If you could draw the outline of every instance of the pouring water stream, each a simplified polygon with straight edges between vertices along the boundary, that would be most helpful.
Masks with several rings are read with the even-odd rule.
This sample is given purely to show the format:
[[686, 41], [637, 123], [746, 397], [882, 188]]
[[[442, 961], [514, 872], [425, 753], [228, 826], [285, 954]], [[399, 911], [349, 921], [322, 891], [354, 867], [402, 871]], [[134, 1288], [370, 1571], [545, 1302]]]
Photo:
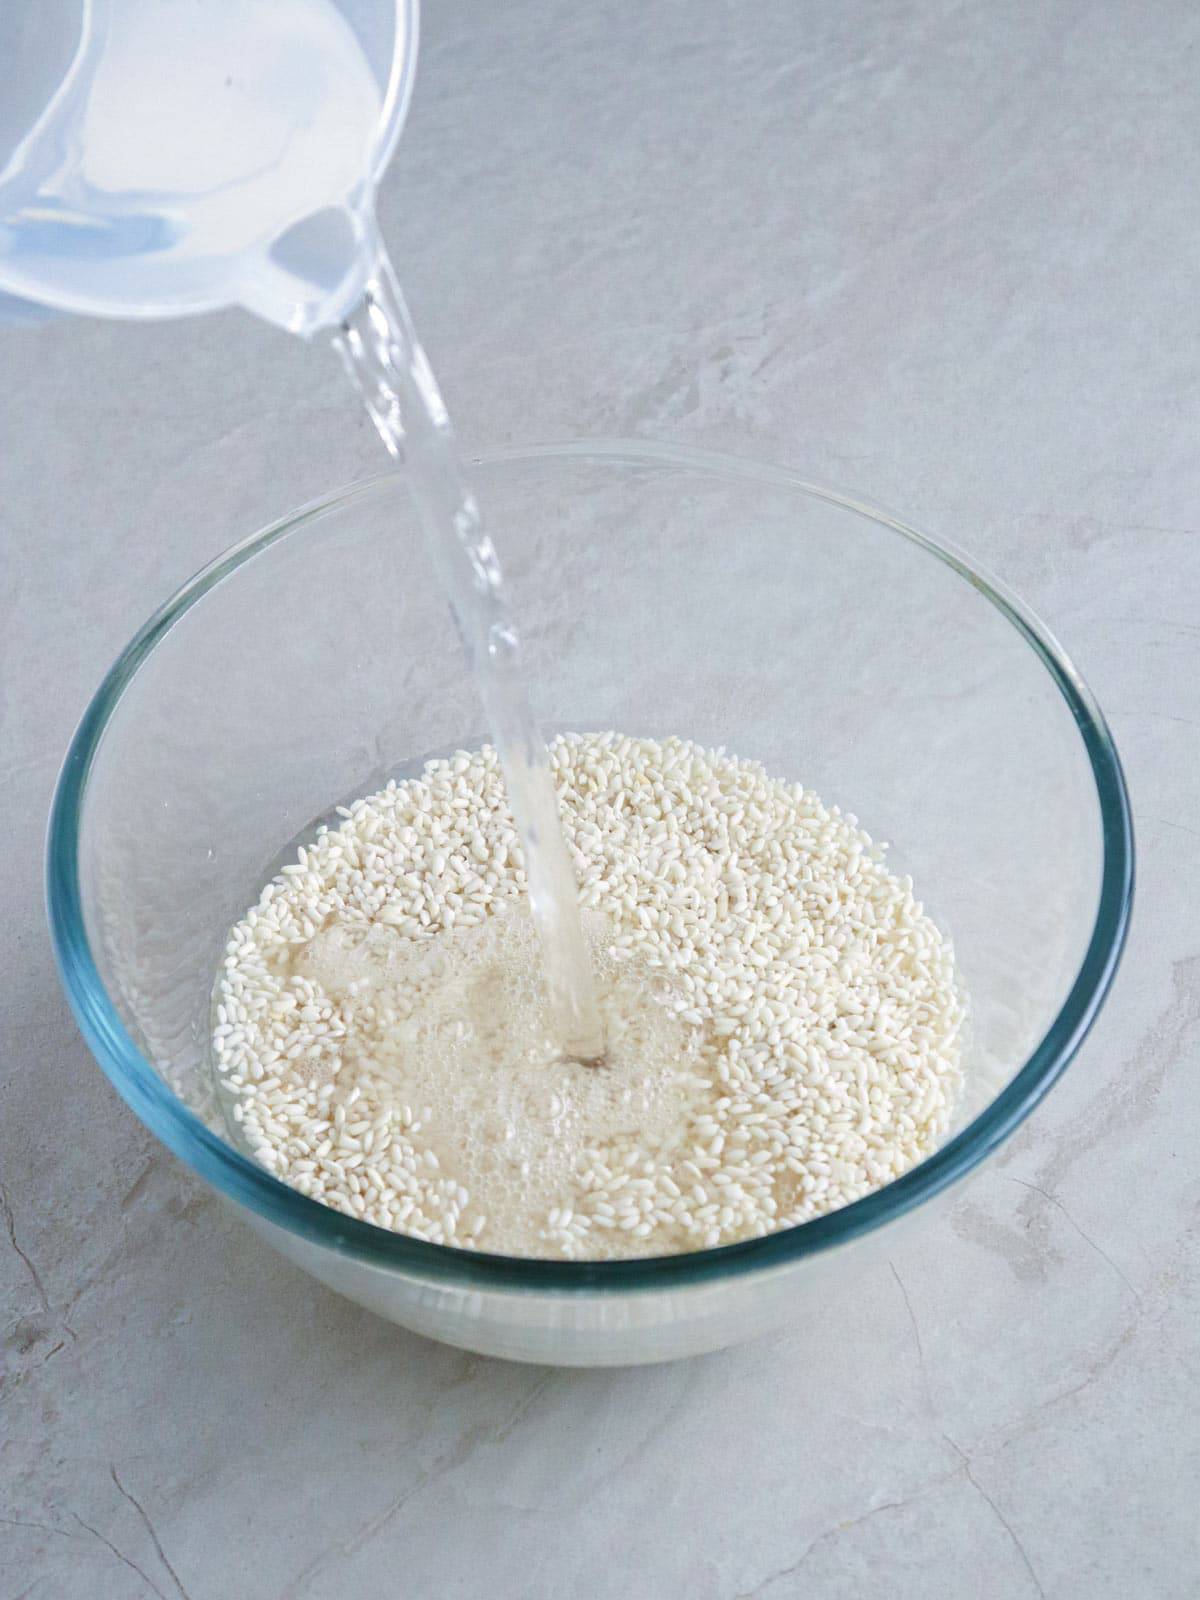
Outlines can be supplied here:
[[520, 638], [509, 607], [499, 559], [463, 475], [449, 418], [431, 368], [418, 340], [390, 260], [372, 228], [370, 232], [374, 260], [362, 299], [335, 331], [332, 338], [390, 456], [406, 463], [433, 565], [449, 602], [504, 772], [510, 806], [524, 853], [528, 890], [543, 957], [551, 1016], [558, 1042], [567, 1055], [590, 1065], [603, 1057], [604, 1035], [580, 922], [576, 887], [559, 820], [557, 798], [548, 756], [530, 701], [522, 671]]

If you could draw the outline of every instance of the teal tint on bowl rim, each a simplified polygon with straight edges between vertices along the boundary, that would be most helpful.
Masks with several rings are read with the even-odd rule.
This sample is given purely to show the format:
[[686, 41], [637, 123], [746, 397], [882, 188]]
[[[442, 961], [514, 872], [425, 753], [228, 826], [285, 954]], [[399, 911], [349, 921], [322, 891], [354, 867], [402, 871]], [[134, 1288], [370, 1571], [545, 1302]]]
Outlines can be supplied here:
[[90, 702], [70, 745], [54, 796], [47, 835], [47, 901], [54, 948], [66, 994], [89, 1047], [123, 1099], [160, 1140], [213, 1186], [269, 1222], [361, 1262], [462, 1289], [611, 1292], [699, 1285], [788, 1264], [858, 1238], [911, 1211], [973, 1170], [1020, 1125], [1063, 1071], [1089, 1032], [1112, 982], [1124, 942], [1132, 900], [1134, 854], [1129, 799], [1111, 734], [1089, 690], [1051, 634], [1022, 604], [955, 548], [931, 539], [858, 500], [811, 484], [792, 472], [706, 452], [637, 442], [596, 441], [497, 452], [479, 459], [479, 469], [510, 462], [588, 463], [678, 469], [752, 487], [784, 490], [869, 519], [943, 564], [982, 596], [1034, 652], [1074, 720], [1095, 788], [1102, 849], [1097, 908], [1081, 966], [1053, 1021], [1014, 1076], [982, 1112], [930, 1157], [899, 1179], [843, 1208], [763, 1238], [685, 1255], [593, 1263], [509, 1258], [421, 1242], [344, 1216], [286, 1186], [223, 1141], [177, 1098], [135, 1046], [102, 982], [84, 925], [79, 839], [90, 774], [110, 718], [141, 667], [195, 603], [252, 559], [325, 512], [371, 494], [377, 478], [340, 490], [251, 537], [207, 566], [151, 617], [114, 664]]

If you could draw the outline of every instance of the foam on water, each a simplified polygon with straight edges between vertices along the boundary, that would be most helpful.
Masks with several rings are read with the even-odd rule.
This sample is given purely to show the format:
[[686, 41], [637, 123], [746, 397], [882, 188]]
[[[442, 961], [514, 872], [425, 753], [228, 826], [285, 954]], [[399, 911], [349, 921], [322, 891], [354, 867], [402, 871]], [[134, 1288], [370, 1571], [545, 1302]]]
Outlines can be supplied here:
[[339, 1008], [348, 1023], [338, 1080], [360, 1084], [367, 1099], [409, 1108], [420, 1124], [420, 1141], [471, 1195], [471, 1214], [487, 1214], [489, 1247], [520, 1255], [537, 1255], [549, 1208], [568, 1204], [591, 1163], [634, 1142], [644, 1157], [668, 1162], [694, 1142], [693, 1120], [713, 1100], [713, 1076], [701, 1064], [698, 1035], [670, 1007], [676, 996], [667, 978], [613, 957], [611, 924], [599, 913], [585, 913], [584, 931], [607, 1041], [606, 1064], [597, 1069], [564, 1059], [556, 1042], [537, 937], [530, 916], [514, 909], [473, 928], [447, 930], [433, 939], [412, 940], [385, 926], [335, 922], [304, 944], [280, 947], [276, 971], [311, 979]]

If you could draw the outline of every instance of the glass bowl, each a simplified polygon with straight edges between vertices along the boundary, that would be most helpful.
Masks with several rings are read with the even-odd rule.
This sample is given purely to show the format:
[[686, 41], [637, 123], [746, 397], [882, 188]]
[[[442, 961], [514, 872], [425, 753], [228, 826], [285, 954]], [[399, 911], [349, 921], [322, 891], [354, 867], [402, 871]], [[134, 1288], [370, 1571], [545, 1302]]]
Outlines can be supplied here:
[[105, 1073], [141, 1120], [285, 1254], [326, 1284], [398, 1323], [458, 1346], [505, 1357], [563, 1364], [622, 1364], [706, 1351], [775, 1329], [821, 1301], [827, 1278], [890, 1248], [890, 1229], [920, 1214], [1000, 1147], [1063, 1071], [1095, 1018], [1113, 977], [1129, 916], [1133, 868], [1130, 808], [1113, 740], [1088, 690], [1053, 638], [1021, 604], [960, 554], [859, 503], [782, 471], [691, 450], [619, 442], [560, 445], [494, 454], [474, 464], [473, 480], [506, 566], [544, 727], [686, 736], [752, 758], [858, 816], [953, 939], [970, 1003], [967, 1088], [959, 1122], [937, 1152], [897, 1181], [831, 1214], [761, 1239], [687, 1255], [600, 1263], [521, 1260], [424, 1243], [343, 1216], [283, 1185], [228, 1143], [213, 1104], [209, 1044], [211, 990], [228, 928], [251, 905], [283, 846], [349, 796], [369, 792], [418, 757], [481, 741], [480, 716], [445, 605], [432, 580], [404, 471], [349, 486], [248, 539], [202, 571], [144, 625], [102, 683], [71, 744], [53, 803], [48, 842], [48, 911], [64, 985], [82, 1030]]

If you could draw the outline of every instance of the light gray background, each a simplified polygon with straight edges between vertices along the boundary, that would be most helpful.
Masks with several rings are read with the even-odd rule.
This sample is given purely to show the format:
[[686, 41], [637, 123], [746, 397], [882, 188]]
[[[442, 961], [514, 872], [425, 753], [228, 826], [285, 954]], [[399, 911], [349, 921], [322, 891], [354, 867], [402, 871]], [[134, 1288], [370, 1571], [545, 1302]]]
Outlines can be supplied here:
[[74, 323], [0, 338], [0, 521], [5, 559], [0, 787], [9, 833], [1, 864], [0, 1294], [8, 1363], [0, 1405], [0, 1599], [339, 1600], [345, 1595], [611, 1597], [1186, 1597], [1197, 1593], [1197, 1070], [1200, 974], [1196, 716], [1200, 358], [1197, 304], [1200, 14], [1190, 0], [836, 0], [441, 3], [430, 5], [413, 114], [382, 198], [383, 224], [467, 448], [605, 431], [700, 443], [781, 461], [861, 491], [976, 552], [1052, 621], [1106, 706], [1128, 768], [1140, 833], [1140, 899], [1124, 970], [1099, 1027], [1060, 1087], [981, 1180], [807, 1332], [665, 1369], [584, 1374], [498, 1365], [425, 1344], [334, 1298], [273, 1256], [140, 1128], [90, 1061], [62, 1002], [43, 926], [38, 845], [58, 760], [89, 692], [146, 612], [217, 550], [296, 503], [378, 464], [377, 448], [325, 358], [237, 314], [146, 328]]

